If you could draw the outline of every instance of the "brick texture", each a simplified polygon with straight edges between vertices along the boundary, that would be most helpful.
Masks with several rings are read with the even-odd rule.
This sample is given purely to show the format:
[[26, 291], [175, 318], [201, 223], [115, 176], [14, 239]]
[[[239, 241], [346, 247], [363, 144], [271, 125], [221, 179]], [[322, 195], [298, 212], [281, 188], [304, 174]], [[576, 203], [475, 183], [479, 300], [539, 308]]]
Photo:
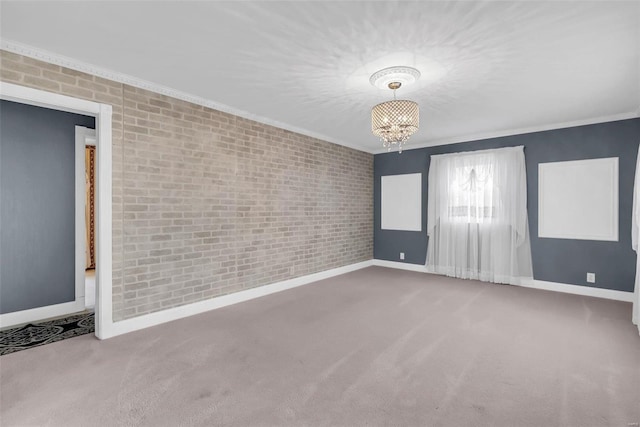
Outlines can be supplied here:
[[113, 105], [113, 309], [114, 321], [126, 319], [238, 291], [371, 259], [373, 243], [373, 159], [372, 155], [158, 94], [0, 50], [0, 80]]

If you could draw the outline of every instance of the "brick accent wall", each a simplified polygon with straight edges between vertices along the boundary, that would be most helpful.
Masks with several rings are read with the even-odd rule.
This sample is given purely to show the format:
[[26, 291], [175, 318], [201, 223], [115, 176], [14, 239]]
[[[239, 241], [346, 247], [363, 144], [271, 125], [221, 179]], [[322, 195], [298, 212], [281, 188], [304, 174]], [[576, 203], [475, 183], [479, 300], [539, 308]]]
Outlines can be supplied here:
[[113, 105], [113, 299], [114, 321], [122, 320], [246, 289], [371, 259], [373, 242], [373, 155], [298, 134], [169, 97], [10, 53], [0, 50], [0, 80]]

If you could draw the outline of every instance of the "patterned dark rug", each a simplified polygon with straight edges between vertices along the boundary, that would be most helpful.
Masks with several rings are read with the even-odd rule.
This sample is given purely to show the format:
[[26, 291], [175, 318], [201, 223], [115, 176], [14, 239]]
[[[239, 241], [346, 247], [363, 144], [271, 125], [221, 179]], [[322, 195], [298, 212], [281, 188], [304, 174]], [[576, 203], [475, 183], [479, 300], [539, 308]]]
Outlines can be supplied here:
[[0, 331], [0, 356], [12, 353], [34, 347], [94, 332], [94, 313], [84, 313], [54, 320], [25, 325], [21, 327]]

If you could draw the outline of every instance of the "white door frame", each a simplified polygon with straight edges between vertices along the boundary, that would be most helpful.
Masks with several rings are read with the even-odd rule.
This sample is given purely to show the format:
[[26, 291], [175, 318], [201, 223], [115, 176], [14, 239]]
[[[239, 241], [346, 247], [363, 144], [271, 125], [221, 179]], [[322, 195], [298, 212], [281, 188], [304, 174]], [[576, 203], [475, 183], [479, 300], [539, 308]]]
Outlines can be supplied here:
[[75, 126], [75, 223], [75, 294], [77, 311], [83, 311], [86, 307], [86, 297], [85, 293], [87, 240], [86, 208], [86, 145], [97, 146], [96, 130], [80, 126]]
[[[0, 99], [58, 110], [96, 117], [97, 155], [96, 191], [97, 195], [96, 206], [98, 214], [96, 220], [96, 293], [95, 316], [95, 334], [100, 340], [112, 336], [113, 321], [112, 314], [112, 106], [8, 83], [0, 82]], [[0, 328], [28, 322], [36, 318], [41, 319], [66, 314], [72, 309], [79, 311], [84, 310], [84, 297], [80, 310], [76, 310], [78, 293], [78, 257], [76, 253], [76, 301], [0, 315]], [[84, 288], [84, 242], [83, 246], [82, 263], [82, 285]], [[78, 188], [78, 178], [82, 178], [82, 188], [84, 189], [84, 173], [76, 179], [76, 192]], [[84, 172], [84, 147], [82, 153], [82, 169]], [[76, 169], [78, 166], [78, 156], [76, 156]], [[81, 223], [84, 224], [84, 211]], [[76, 216], [77, 214], [77, 200], [76, 196]], [[78, 234], [76, 228], [76, 240]]]

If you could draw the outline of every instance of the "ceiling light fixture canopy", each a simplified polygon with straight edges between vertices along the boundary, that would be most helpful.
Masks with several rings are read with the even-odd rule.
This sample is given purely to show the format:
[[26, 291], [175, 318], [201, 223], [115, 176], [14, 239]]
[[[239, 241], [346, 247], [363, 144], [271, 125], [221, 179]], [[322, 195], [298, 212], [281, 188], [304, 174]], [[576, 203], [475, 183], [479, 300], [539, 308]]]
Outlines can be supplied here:
[[384, 147], [390, 151], [396, 144], [401, 154], [403, 145], [419, 128], [419, 107], [417, 103], [409, 100], [396, 100], [396, 92], [403, 84], [410, 84], [416, 81], [420, 75], [419, 71], [410, 67], [390, 67], [374, 73], [370, 78], [370, 83], [378, 88], [382, 84], [394, 91], [394, 100], [381, 103], [373, 107], [371, 113], [372, 133], [381, 139]]
[[417, 69], [410, 67], [400, 66], [391, 67], [385, 68], [374, 73], [369, 80], [372, 85], [381, 89], [387, 89], [390, 83], [394, 83], [396, 82], [401, 84], [407, 86], [415, 82], [420, 78], [421, 74]]

